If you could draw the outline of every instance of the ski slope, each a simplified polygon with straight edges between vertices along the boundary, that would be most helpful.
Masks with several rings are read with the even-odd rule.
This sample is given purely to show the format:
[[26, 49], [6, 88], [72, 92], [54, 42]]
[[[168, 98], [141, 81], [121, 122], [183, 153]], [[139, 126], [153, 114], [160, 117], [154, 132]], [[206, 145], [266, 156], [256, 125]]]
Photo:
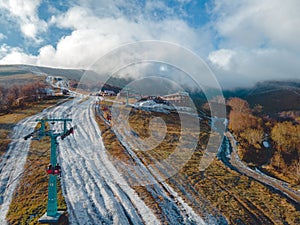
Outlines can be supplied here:
[[[70, 136], [63, 141], [59, 140], [59, 159], [62, 169], [62, 182], [63, 190], [66, 200], [71, 224], [125, 224], [160, 224], [156, 217], [152, 212], [130, 187], [126, 185], [120, 185], [114, 181], [123, 179], [116, 169], [110, 162], [108, 158], [103, 144], [98, 126], [95, 122], [92, 105], [93, 100], [91, 99], [73, 106], [72, 113], [73, 124], [77, 126], [74, 136]], [[64, 110], [59, 109], [52, 116], [59, 117], [64, 116]]]
[[135, 161], [137, 165], [135, 173], [141, 174], [145, 180], [140, 183], [142, 183], [147, 180], [154, 185], [148, 185], [147, 188], [148, 192], [153, 196], [153, 198], [160, 202], [160, 204], [162, 207], [162, 212], [168, 220], [168, 224], [206, 224], [202, 218], [194, 212], [194, 211], [173, 189], [173, 188], [164, 181], [161, 182], [162, 179], [159, 174], [148, 168], [141, 161], [132, 150], [130, 145], [128, 145], [126, 139], [130, 137], [129, 132], [125, 127], [119, 127], [118, 131], [114, 130], [115, 134], [121, 142], [123, 146], [125, 146], [127, 151], [131, 157]]
[[[94, 99], [91, 98], [85, 101], [81, 99], [77, 99], [65, 103], [57, 107], [46, 110], [44, 112], [28, 118], [18, 123], [14, 130], [14, 136], [7, 152], [3, 157], [0, 166], [0, 186], [1, 190], [0, 199], [0, 224], [7, 224], [5, 219], [13, 194], [23, 170], [30, 144], [30, 140], [24, 142], [23, 137], [32, 132], [36, 124], [35, 120], [45, 116], [49, 118], [62, 118], [71, 117], [73, 120], [72, 125], [77, 125], [75, 133], [62, 140], [58, 137], [58, 161], [62, 168], [62, 173], [61, 182], [63, 191], [67, 204], [70, 224], [90, 225], [99, 224], [161, 224], [166, 221], [169, 224], [205, 224], [201, 217], [197, 215], [171, 187], [165, 182], [155, 184], [147, 187], [147, 190], [159, 204], [165, 217], [165, 221], [160, 221], [154, 213], [142, 200], [132, 188], [127, 183], [127, 182], [109, 159], [101, 138], [100, 131], [94, 117]], [[138, 158], [134, 158], [141, 171], [154, 180], [157, 179], [145, 167]], [[62, 127], [62, 123], [56, 123], [50, 128], [61, 132]], [[69, 128], [72, 124], [67, 124]]]
[[[74, 136], [70, 136], [63, 141], [60, 141], [59, 148], [60, 162], [63, 171], [62, 180], [63, 191], [67, 201], [71, 224], [158, 224], [163, 224], [156, 217], [154, 213], [149, 209], [130, 186], [126, 185], [127, 182], [109, 159], [101, 138], [100, 131], [94, 117], [94, 100], [90, 99], [82, 103], [75, 104], [72, 116], [73, 122], [77, 127]], [[147, 186], [147, 190], [159, 204], [168, 224], [205, 224], [201, 217], [196, 214], [170, 186], [164, 182], [160, 183], [156, 182], [156, 184]], [[133, 157], [140, 170], [151, 179], [156, 180], [138, 158]], [[63, 112], [59, 111], [55, 113], [55, 117], [59, 117]]]
[[[0, 166], [0, 224], [3, 225], [7, 224], [6, 219], [6, 215], [9, 209], [13, 194], [20, 178], [23, 172], [24, 165], [26, 162], [28, 152], [30, 145], [30, 140], [25, 141], [23, 137], [34, 131], [37, 124], [35, 120], [43, 117], [50, 114], [56, 108], [50, 107], [42, 112], [33, 116], [25, 118], [25, 119], [17, 123], [13, 130], [12, 142], [9, 144], [8, 149], [1, 159]], [[69, 103], [63, 103], [66, 104], [71, 104]]]

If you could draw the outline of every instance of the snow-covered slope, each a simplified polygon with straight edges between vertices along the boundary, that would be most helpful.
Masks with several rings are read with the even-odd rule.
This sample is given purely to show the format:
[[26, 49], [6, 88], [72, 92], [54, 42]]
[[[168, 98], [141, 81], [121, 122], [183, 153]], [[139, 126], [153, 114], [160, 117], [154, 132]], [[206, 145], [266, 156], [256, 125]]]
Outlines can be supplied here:
[[[26, 161], [28, 151], [30, 146], [30, 140], [25, 141], [23, 137], [27, 135], [33, 131], [37, 123], [35, 120], [43, 117], [50, 114], [54, 108], [52, 107], [44, 110], [43, 112], [27, 118], [21, 121], [15, 126], [13, 131], [12, 142], [10, 143], [7, 151], [2, 157], [0, 165], [0, 224], [2, 225], [6, 224], [6, 215], [9, 209], [13, 194], [20, 178], [23, 172], [23, 168]], [[69, 102], [64, 104], [70, 104]]]
[[148, 192], [153, 196], [153, 198], [160, 202], [161, 207], [163, 212], [168, 220], [168, 224], [205, 224], [204, 220], [198, 215], [194, 211], [173, 189], [173, 188], [164, 181], [161, 182], [162, 179], [159, 174], [144, 165], [142, 161], [138, 158], [131, 148], [127, 143], [130, 143], [126, 140], [128, 137], [128, 131], [123, 127], [119, 127], [119, 129], [114, 131], [116, 135], [121, 142], [123, 146], [125, 146], [127, 151], [134, 160], [138, 166], [135, 166], [135, 174], [141, 174], [145, 180], [140, 183], [147, 182], [154, 184], [152, 185], [148, 185], [147, 188]]
[[[20, 174], [22, 174], [30, 143], [29, 141], [24, 141], [23, 138], [28, 133], [32, 132], [35, 126], [35, 119], [46, 115], [51, 118], [56, 117], [67, 117], [67, 115], [72, 115], [73, 123], [77, 128], [74, 135], [69, 136], [63, 140], [58, 139], [59, 162], [62, 168], [62, 175], [61, 180], [63, 191], [68, 207], [70, 224], [78, 224], [82, 225], [87, 224], [152, 224], [163, 224], [145, 203], [129, 185], [110, 160], [103, 144], [99, 129], [94, 117], [93, 100], [92, 98], [85, 101], [78, 99], [67, 102], [60, 106], [46, 112], [27, 119], [19, 123], [15, 129], [15, 133], [14, 140], [11, 144], [9, 150], [3, 159], [0, 165], [0, 186], [1, 190], [0, 201], [0, 224], [6, 224], [5, 217]], [[171, 224], [205, 224], [201, 217], [197, 215], [171, 187], [165, 182], [158, 183], [147, 187], [147, 191], [158, 201], [163, 213], [166, 218], [164, 222]], [[141, 162], [139, 159], [134, 157], [135, 162], [143, 173], [148, 175], [151, 179], [156, 180], [157, 178], [153, 176]], [[61, 123], [53, 124], [51, 129], [62, 130]]]
[[[71, 224], [144, 224], [160, 224], [153, 213], [137, 195], [132, 188], [126, 185], [120, 185], [114, 181], [123, 179], [116, 169], [110, 162], [108, 158], [100, 135], [100, 131], [95, 121], [92, 106], [92, 99], [82, 103], [78, 103], [74, 108], [72, 119], [77, 126], [74, 136], [70, 136], [63, 141], [59, 141], [59, 145], [60, 163], [63, 171], [62, 180], [63, 191], [67, 202]], [[64, 110], [58, 110], [53, 116], [59, 117], [63, 115]], [[125, 180], [120, 183], [124, 184]]]

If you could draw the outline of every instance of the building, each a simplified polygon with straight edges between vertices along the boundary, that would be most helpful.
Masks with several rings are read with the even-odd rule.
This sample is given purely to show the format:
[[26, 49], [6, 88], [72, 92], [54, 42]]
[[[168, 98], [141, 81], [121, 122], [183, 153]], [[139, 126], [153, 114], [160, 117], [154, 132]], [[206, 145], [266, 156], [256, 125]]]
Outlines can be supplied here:
[[108, 90], [102, 90], [104, 91], [100, 91], [99, 94], [101, 96], [116, 96], [116, 93], [114, 91]]
[[192, 104], [189, 94], [186, 92], [177, 92], [177, 93], [166, 95], [161, 97], [162, 99], [167, 101], [174, 105], [174, 106], [185, 107], [190, 107]]

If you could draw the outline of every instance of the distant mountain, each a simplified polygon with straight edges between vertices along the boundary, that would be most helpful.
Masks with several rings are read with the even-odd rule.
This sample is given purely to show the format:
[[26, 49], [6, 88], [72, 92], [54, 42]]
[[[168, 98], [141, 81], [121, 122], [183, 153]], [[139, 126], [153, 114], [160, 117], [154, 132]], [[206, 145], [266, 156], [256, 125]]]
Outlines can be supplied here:
[[0, 76], [18, 75], [32, 73], [30, 74], [43, 75], [62, 76], [68, 78], [68, 79], [79, 80], [86, 71], [85, 70], [73, 69], [65, 69], [55, 68], [45, 67], [26, 65], [0, 65]]
[[0, 76], [20, 75], [25, 74], [45, 75], [66, 77], [66, 78], [78, 81], [82, 78], [83, 75], [87, 74], [87, 76], [93, 75], [97, 77], [101, 82], [105, 82], [110, 85], [112, 86], [123, 87], [129, 83], [131, 81], [123, 78], [114, 78], [116, 77], [111, 78], [107, 81], [106, 82], [107, 77], [105, 76], [101, 76], [92, 71], [81, 69], [63, 69], [59, 68], [43, 67], [39, 66], [23, 65], [0, 65]]
[[238, 89], [228, 91], [224, 91], [224, 95], [226, 98], [235, 97], [239, 97], [244, 99], [248, 101], [251, 107], [258, 105], [258, 104], [262, 106], [265, 113], [275, 113], [285, 111], [300, 111], [300, 80], [291, 80], [289, 81], [265, 81], [257, 83], [254, 87], [250, 88]]
[[[296, 111], [300, 110], [300, 80], [290, 80], [288, 81], [266, 81], [260, 82], [250, 88], [238, 88], [231, 90], [224, 90], [223, 93], [225, 98], [227, 99], [231, 97], [239, 97], [248, 101], [251, 107], [252, 107], [258, 104], [262, 105], [265, 113], [273, 113], [292, 110]], [[61, 76], [78, 82], [84, 74], [94, 75], [94, 72], [81, 69], [66, 69], [45, 67], [25, 65], [0, 65], [0, 76], [4, 76], [28, 74], [42, 75]], [[98, 82], [105, 82], [102, 89], [112, 90], [117, 92], [131, 82], [133, 80], [115, 77], [111, 78], [106, 81], [107, 77], [97, 75], [96, 78]], [[196, 93], [187, 89], [190, 94], [194, 101], [197, 101], [199, 105], [205, 103], [206, 99], [204, 93]]]

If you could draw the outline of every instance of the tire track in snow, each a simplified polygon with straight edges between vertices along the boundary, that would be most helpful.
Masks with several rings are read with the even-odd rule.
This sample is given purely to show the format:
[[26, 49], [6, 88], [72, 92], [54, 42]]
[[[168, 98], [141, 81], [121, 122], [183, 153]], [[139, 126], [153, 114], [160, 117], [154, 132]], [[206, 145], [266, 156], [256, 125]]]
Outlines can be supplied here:
[[136, 155], [131, 149], [126, 140], [127, 136], [127, 131], [125, 127], [118, 127], [118, 131], [114, 130], [114, 132], [121, 143], [126, 149], [129, 154], [139, 166], [139, 171], [136, 172], [139, 174], [143, 174], [143, 176], [147, 176], [148, 180], [155, 185], [148, 185], [147, 188], [148, 192], [156, 199], [160, 199], [163, 198], [163, 201], [159, 200], [161, 208], [163, 212], [168, 219], [167, 223], [174, 224], [205, 224], [204, 220], [197, 214], [194, 211], [166, 182], [159, 182], [161, 179], [158, 174], [154, 171], [150, 171]]
[[[73, 122], [77, 124], [77, 130], [75, 131], [74, 138], [70, 136], [59, 143], [60, 159], [63, 172], [62, 184], [66, 197], [68, 208], [74, 210], [70, 215], [70, 220], [71, 224], [88, 224], [98, 224], [102, 223], [109, 224], [160, 224], [152, 212], [130, 187], [125, 185], [121, 186], [112, 181], [116, 179], [123, 179], [109, 160], [102, 141], [99, 128], [95, 121], [92, 106], [92, 101], [89, 100], [78, 105], [73, 113]], [[75, 218], [71, 215], [77, 214]]]
[[33, 116], [25, 119], [21, 121], [14, 127], [13, 131], [12, 142], [9, 144], [8, 149], [4, 155], [3, 154], [2, 160], [0, 164], [0, 172], [1, 170], [0, 177], [0, 224], [6, 224], [6, 215], [9, 209], [13, 194], [16, 187], [18, 183], [18, 179], [23, 171], [23, 167], [26, 161], [27, 155], [28, 149], [29, 151], [30, 142], [25, 142], [22, 137], [34, 130], [34, 123], [29, 123], [30, 120], [34, 120], [37, 116]]
[[[34, 129], [37, 124], [35, 120], [40, 118], [53, 111], [55, 108], [51, 106], [42, 112], [30, 117], [24, 119], [17, 123], [13, 130], [12, 140], [8, 147], [8, 149], [1, 159], [0, 168], [0, 224], [3, 225], [7, 224], [6, 217], [14, 192], [18, 184], [19, 179], [23, 172], [25, 162], [26, 164], [27, 155], [29, 150], [30, 144], [29, 140], [26, 141], [22, 138], [26, 135], [34, 131]], [[66, 103], [62, 103], [62, 105], [67, 105], [71, 103], [67, 102]]]

